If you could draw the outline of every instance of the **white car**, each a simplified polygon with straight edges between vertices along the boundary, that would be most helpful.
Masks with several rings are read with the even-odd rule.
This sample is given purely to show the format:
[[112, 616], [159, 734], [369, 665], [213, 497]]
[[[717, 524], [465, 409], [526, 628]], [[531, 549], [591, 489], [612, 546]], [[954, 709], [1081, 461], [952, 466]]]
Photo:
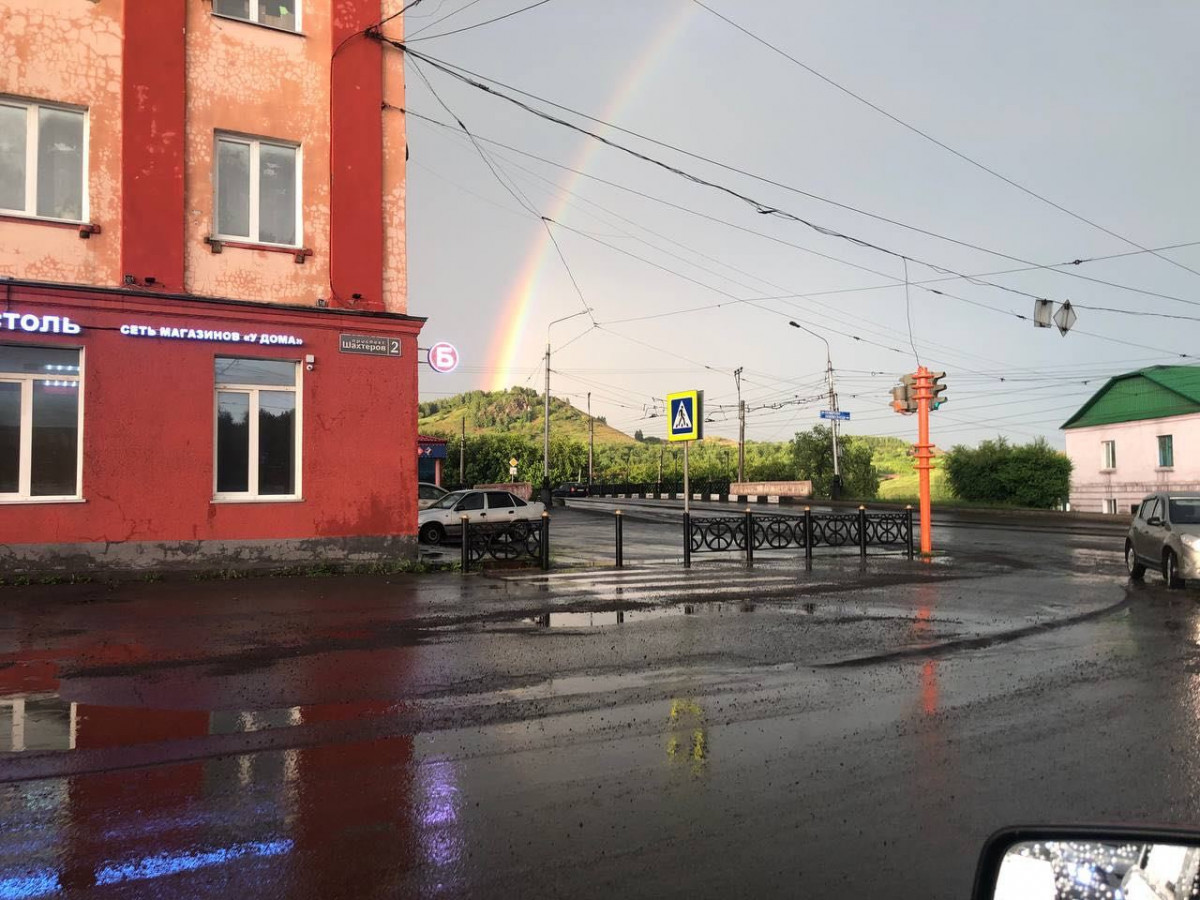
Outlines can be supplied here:
[[441, 544], [448, 536], [461, 534], [461, 518], [466, 515], [470, 524], [503, 524], [536, 521], [540, 520], [545, 507], [541, 502], [528, 502], [507, 491], [495, 490], [466, 490], [449, 493], [418, 514], [419, 541], [429, 544]]
[[423, 509], [427, 508], [450, 492], [433, 483], [420, 482], [418, 485], [418, 508]]

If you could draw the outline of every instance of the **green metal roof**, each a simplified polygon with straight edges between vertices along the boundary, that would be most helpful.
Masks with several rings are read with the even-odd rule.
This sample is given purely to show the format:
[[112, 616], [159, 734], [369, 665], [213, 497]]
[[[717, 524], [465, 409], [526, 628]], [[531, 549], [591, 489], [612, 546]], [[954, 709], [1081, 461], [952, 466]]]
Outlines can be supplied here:
[[1112, 378], [1070, 418], [1060, 428], [1067, 429], [1154, 419], [1200, 412], [1200, 366], [1154, 366]]

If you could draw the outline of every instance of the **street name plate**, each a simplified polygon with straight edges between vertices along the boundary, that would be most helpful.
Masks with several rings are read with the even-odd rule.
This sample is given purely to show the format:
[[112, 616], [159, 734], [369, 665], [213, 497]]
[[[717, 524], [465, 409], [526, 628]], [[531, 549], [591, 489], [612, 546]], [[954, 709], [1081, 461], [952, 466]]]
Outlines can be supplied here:
[[397, 357], [401, 355], [401, 344], [400, 339], [375, 335], [349, 334], [340, 334], [339, 347], [340, 352], [368, 355]]

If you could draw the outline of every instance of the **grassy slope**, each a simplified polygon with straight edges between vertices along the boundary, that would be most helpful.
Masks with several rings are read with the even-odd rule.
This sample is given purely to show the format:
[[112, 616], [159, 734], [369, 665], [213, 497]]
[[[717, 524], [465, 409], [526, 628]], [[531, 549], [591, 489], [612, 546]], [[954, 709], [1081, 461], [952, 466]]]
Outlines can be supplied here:
[[[481, 397], [475, 392], [436, 401], [437, 411], [420, 415], [418, 427], [421, 434], [458, 435], [465, 417], [467, 434], [476, 434], [500, 432], [540, 438], [544, 429], [541, 398], [514, 391], [488, 392]], [[552, 398], [551, 413], [551, 431], [556, 436], [586, 442], [588, 438], [588, 416], [559, 398]], [[634, 438], [598, 420], [595, 424], [595, 440], [597, 444], [633, 444]], [[431, 403], [422, 403], [422, 413], [426, 413]]]

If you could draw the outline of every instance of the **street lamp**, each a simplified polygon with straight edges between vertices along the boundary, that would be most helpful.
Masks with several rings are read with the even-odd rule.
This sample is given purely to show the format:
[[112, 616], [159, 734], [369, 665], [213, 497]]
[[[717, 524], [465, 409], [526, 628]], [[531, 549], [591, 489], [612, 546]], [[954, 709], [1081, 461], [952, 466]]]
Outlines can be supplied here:
[[547, 326], [547, 338], [545, 354], [544, 440], [543, 478], [542, 495], [543, 503], [549, 508], [551, 501], [550, 475], [549, 464], [550, 440], [550, 369], [551, 355], [550, 330], [553, 325], [584, 315], [590, 315], [592, 311], [590, 307], [582, 311], [550, 321]]
[[841, 493], [841, 483], [838, 438], [839, 421], [837, 417], [838, 405], [834, 382], [834, 372], [831, 360], [831, 354], [829, 342], [825, 337], [795, 321], [789, 321], [789, 325], [799, 329], [819, 339], [825, 344], [827, 353], [827, 368], [826, 372], [829, 390], [829, 401], [833, 418], [831, 424], [833, 467], [834, 472], [831, 490], [831, 498], [835, 500], [840, 499]]

